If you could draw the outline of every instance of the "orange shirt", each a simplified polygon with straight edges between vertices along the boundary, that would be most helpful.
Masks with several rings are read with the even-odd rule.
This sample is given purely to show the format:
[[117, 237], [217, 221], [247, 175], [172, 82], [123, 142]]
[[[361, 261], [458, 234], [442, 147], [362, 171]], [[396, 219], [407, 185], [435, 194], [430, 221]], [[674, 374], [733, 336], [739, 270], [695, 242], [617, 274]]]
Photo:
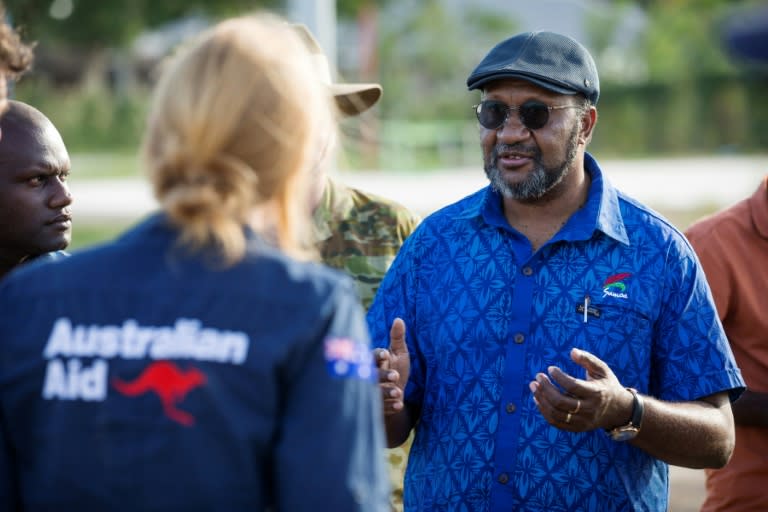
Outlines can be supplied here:
[[[686, 233], [701, 261], [715, 300], [718, 311], [738, 365], [749, 389], [768, 394], [768, 175], [752, 196], [719, 213], [701, 220], [690, 227]], [[768, 428], [737, 426], [735, 450], [729, 463], [721, 470], [707, 470], [707, 497], [701, 512], [722, 511], [768, 511]]]

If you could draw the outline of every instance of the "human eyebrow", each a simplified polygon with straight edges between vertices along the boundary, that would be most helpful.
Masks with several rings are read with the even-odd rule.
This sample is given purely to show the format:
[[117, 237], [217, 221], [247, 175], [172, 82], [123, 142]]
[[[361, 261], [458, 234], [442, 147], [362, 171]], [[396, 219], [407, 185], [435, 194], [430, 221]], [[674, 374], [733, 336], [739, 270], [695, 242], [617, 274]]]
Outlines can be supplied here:
[[20, 182], [28, 183], [34, 186], [39, 186], [44, 184], [49, 180], [53, 178], [58, 178], [63, 182], [69, 178], [70, 170], [60, 166], [54, 165], [49, 162], [37, 162], [18, 174], [18, 178]]
[[33, 175], [45, 175], [52, 176], [56, 175], [69, 174], [69, 169], [47, 161], [39, 161], [33, 163], [27, 167], [24, 174]]

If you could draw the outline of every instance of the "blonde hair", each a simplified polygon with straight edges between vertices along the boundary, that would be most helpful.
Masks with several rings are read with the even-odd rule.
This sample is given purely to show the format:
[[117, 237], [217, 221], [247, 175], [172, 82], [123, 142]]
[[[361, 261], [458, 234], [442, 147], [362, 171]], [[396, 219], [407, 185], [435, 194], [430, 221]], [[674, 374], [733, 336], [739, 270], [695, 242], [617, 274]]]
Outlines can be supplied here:
[[12, 79], [27, 71], [31, 67], [33, 60], [33, 49], [34, 45], [28, 45], [23, 43], [17, 30], [7, 23], [5, 10], [0, 2], [0, 69], [8, 73]]
[[[313, 65], [304, 44], [285, 21], [272, 14], [262, 13], [221, 22], [178, 53], [165, 67], [155, 90], [142, 152], [155, 194], [165, 212], [180, 231], [179, 242], [193, 250], [215, 247], [226, 264], [234, 264], [243, 257], [246, 241], [244, 229], [249, 225], [273, 241], [284, 251], [296, 257], [307, 257], [311, 252], [309, 200], [310, 170], [316, 165], [329, 133], [335, 130], [330, 92], [313, 74]], [[263, 216], [261, 225], [254, 223], [256, 210]]]

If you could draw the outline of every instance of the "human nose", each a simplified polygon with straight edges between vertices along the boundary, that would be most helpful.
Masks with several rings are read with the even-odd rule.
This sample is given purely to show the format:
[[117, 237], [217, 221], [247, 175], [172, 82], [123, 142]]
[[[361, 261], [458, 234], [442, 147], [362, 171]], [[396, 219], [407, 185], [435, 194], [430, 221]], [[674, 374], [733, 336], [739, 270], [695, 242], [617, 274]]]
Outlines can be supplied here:
[[56, 179], [55, 188], [49, 199], [49, 204], [51, 208], [62, 208], [71, 205], [73, 201], [73, 197], [70, 191], [67, 183], [59, 179]]
[[531, 130], [525, 126], [520, 117], [518, 109], [508, 108], [503, 122], [497, 130], [497, 137], [501, 139], [511, 139], [515, 140], [524, 139], [531, 135]]

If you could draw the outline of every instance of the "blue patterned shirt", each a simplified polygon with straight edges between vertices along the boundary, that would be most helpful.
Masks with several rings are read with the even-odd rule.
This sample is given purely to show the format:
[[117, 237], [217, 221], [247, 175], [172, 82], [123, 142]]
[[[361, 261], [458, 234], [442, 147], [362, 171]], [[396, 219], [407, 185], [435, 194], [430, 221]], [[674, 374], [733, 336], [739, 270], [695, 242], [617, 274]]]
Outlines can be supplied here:
[[[593, 178], [587, 202], [548, 243], [533, 254], [529, 241], [506, 222], [500, 196], [487, 187], [429, 216], [406, 242], [384, 280], [367, 317], [375, 345], [387, 347], [389, 326], [397, 315], [405, 320], [412, 367], [405, 399], [419, 417], [405, 481], [405, 510], [495, 511], [667, 510], [668, 465], [627, 443], [614, 442], [601, 430], [574, 434], [549, 425], [536, 408], [527, 384], [552, 364], [582, 379], [585, 371], [569, 359], [573, 346], [591, 352], [606, 362], [624, 385], [663, 400], [687, 401], [729, 389], [734, 397], [744, 385], [725, 338], [701, 267], [686, 239], [664, 219], [610, 186], [592, 157], [586, 154], [586, 168]], [[585, 322], [584, 297], [591, 298]]]

